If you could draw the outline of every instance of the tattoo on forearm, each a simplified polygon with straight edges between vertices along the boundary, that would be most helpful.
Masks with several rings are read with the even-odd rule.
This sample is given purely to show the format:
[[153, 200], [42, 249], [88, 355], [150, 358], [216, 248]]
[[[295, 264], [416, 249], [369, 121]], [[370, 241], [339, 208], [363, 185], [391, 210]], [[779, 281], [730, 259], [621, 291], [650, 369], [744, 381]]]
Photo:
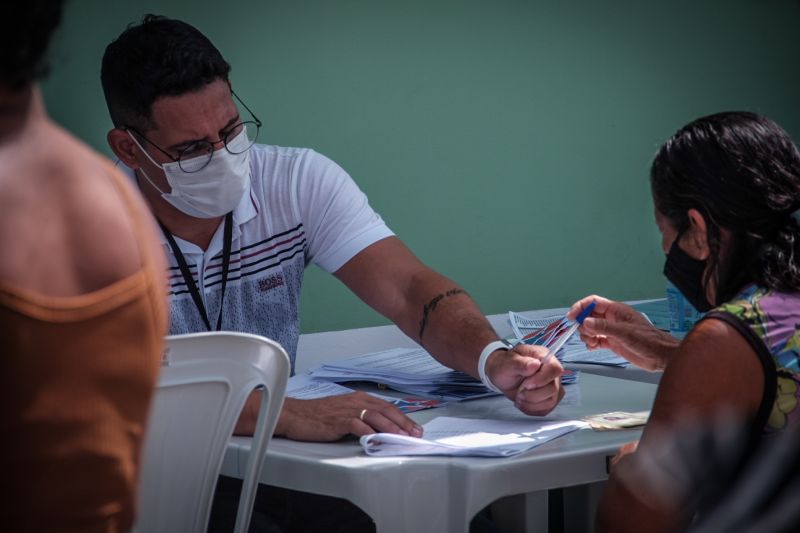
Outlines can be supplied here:
[[429, 314], [434, 311], [440, 301], [445, 298], [459, 294], [468, 294], [463, 290], [458, 288], [454, 288], [438, 295], [431, 299], [423, 308], [423, 316], [420, 322], [419, 338], [421, 343], [427, 324]]

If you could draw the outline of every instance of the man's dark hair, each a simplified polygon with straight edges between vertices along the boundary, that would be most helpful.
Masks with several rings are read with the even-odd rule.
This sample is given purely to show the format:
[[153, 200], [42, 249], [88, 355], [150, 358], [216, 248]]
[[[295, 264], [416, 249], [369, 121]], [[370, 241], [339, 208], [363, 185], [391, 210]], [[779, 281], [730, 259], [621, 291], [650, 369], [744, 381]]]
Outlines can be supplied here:
[[[693, 207], [704, 216], [708, 226], [708, 241], [711, 252], [708, 275], [715, 278], [718, 304], [730, 299], [747, 283], [754, 282], [763, 287], [788, 292], [800, 291], [800, 221], [797, 213], [800, 208], [800, 153], [789, 135], [773, 121], [751, 112], [724, 112], [700, 118], [682, 128], [659, 149], [651, 168], [651, 187], [656, 209], [682, 233], [689, 225], [687, 211]], [[725, 256], [720, 257], [721, 229], [729, 230], [731, 237]]]
[[0, 3], [0, 83], [10, 89], [17, 90], [27, 87], [46, 74], [48, 70], [45, 54], [52, 34], [60, 22], [63, 8], [63, 0], [12, 0]]
[[152, 103], [161, 97], [182, 95], [197, 90], [218, 79], [228, 80], [230, 65], [226, 62], [217, 48], [198, 30], [185, 22], [147, 13], [139, 25], [131, 25], [115, 40], [107, 46], [102, 60], [101, 79], [106, 101], [114, 127], [131, 127], [143, 132], [152, 129]]

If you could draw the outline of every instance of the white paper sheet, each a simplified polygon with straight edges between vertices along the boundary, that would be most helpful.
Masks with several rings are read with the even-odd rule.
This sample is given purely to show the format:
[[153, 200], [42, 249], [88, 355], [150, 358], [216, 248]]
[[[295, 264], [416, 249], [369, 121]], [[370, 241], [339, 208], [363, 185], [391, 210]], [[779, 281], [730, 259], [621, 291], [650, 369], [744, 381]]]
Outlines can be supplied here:
[[346, 394], [354, 392], [354, 389], [343, 386], [333, 382], [314, 380], [309, 374], [297, 374], [289, 379], [287, 383], [286, 396], [291, 398], [307, 400]]
[[533, 418], [508, 420], [496, 420], [442, 417], [438, 417], [424, 425], [424, 439], [383, 433], [362, 436], [360, 442], [367, 455], [382, 456], [409, 455], [441, 455], [464, 456], [505, 457], [516, 455], [560, 436], [581, 428], [587, 427], [587, 423], [576, 420], [538, 420]]

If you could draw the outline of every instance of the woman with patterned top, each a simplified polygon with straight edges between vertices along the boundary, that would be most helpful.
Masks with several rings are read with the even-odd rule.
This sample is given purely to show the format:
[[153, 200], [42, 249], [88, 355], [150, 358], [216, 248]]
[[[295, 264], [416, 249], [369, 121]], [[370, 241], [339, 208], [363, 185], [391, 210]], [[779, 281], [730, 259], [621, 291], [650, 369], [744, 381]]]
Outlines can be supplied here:
[[[685, 526], [692, 517], [683, 500], [666, 497], [664, 483], [654, 484], [652, 473], [665, 453], [664, 438], [687, 426], [707, 427], [722, 414], [745, 421], [754, 442], [799, 422], [800, 372], [797, 361], [800, 356], [800, 153], [788, 134], [774, 122], [749, 112], [727, 112], [699, 118], [681, 129], [659, 149], [651, 168], [651, 188], [666, 261], [663, 273], [699, 311], [707, 313], [681, 342], [655, 327], [629, 306], [592, 295], [574, 304], [568, 316], [572, 318], [594, 299], [597, 307], [579, 330], [588, 347], [610, 349], [642, 368], [664, 371], [649, 421], [639, 442], [626, 445], [618, 455], [598, 511], [597, 526], [600, 531], [671, 531]], [[691, 479], [690, 472], [669, 472], [673, 479]]]

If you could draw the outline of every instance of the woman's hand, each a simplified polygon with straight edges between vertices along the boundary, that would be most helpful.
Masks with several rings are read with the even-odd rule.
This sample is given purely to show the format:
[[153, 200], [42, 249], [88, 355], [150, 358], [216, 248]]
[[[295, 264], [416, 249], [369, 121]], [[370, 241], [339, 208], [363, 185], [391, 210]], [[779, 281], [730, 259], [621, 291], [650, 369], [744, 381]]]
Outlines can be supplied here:
[[581, 338], [589, 349], [609, 349], [641, 368], [651, 371], [663, 370], [680, 341], [665, 332], [657, 329], [639, 312], [628, 305], [593, 295], [584, 298], [574, 304], [567, 314], [567, 318], [574, 320], [581, 311], [593, 301], [596, 303], [594, 310], [578, 330]]
[[638, 446], [639, 442], [638, 440], [636, 441], [629, 442], [620, 447], [617, 453], [610, 461], [609, 468], [613, 469], [622, 458], [630, 454], [635, 452]]

